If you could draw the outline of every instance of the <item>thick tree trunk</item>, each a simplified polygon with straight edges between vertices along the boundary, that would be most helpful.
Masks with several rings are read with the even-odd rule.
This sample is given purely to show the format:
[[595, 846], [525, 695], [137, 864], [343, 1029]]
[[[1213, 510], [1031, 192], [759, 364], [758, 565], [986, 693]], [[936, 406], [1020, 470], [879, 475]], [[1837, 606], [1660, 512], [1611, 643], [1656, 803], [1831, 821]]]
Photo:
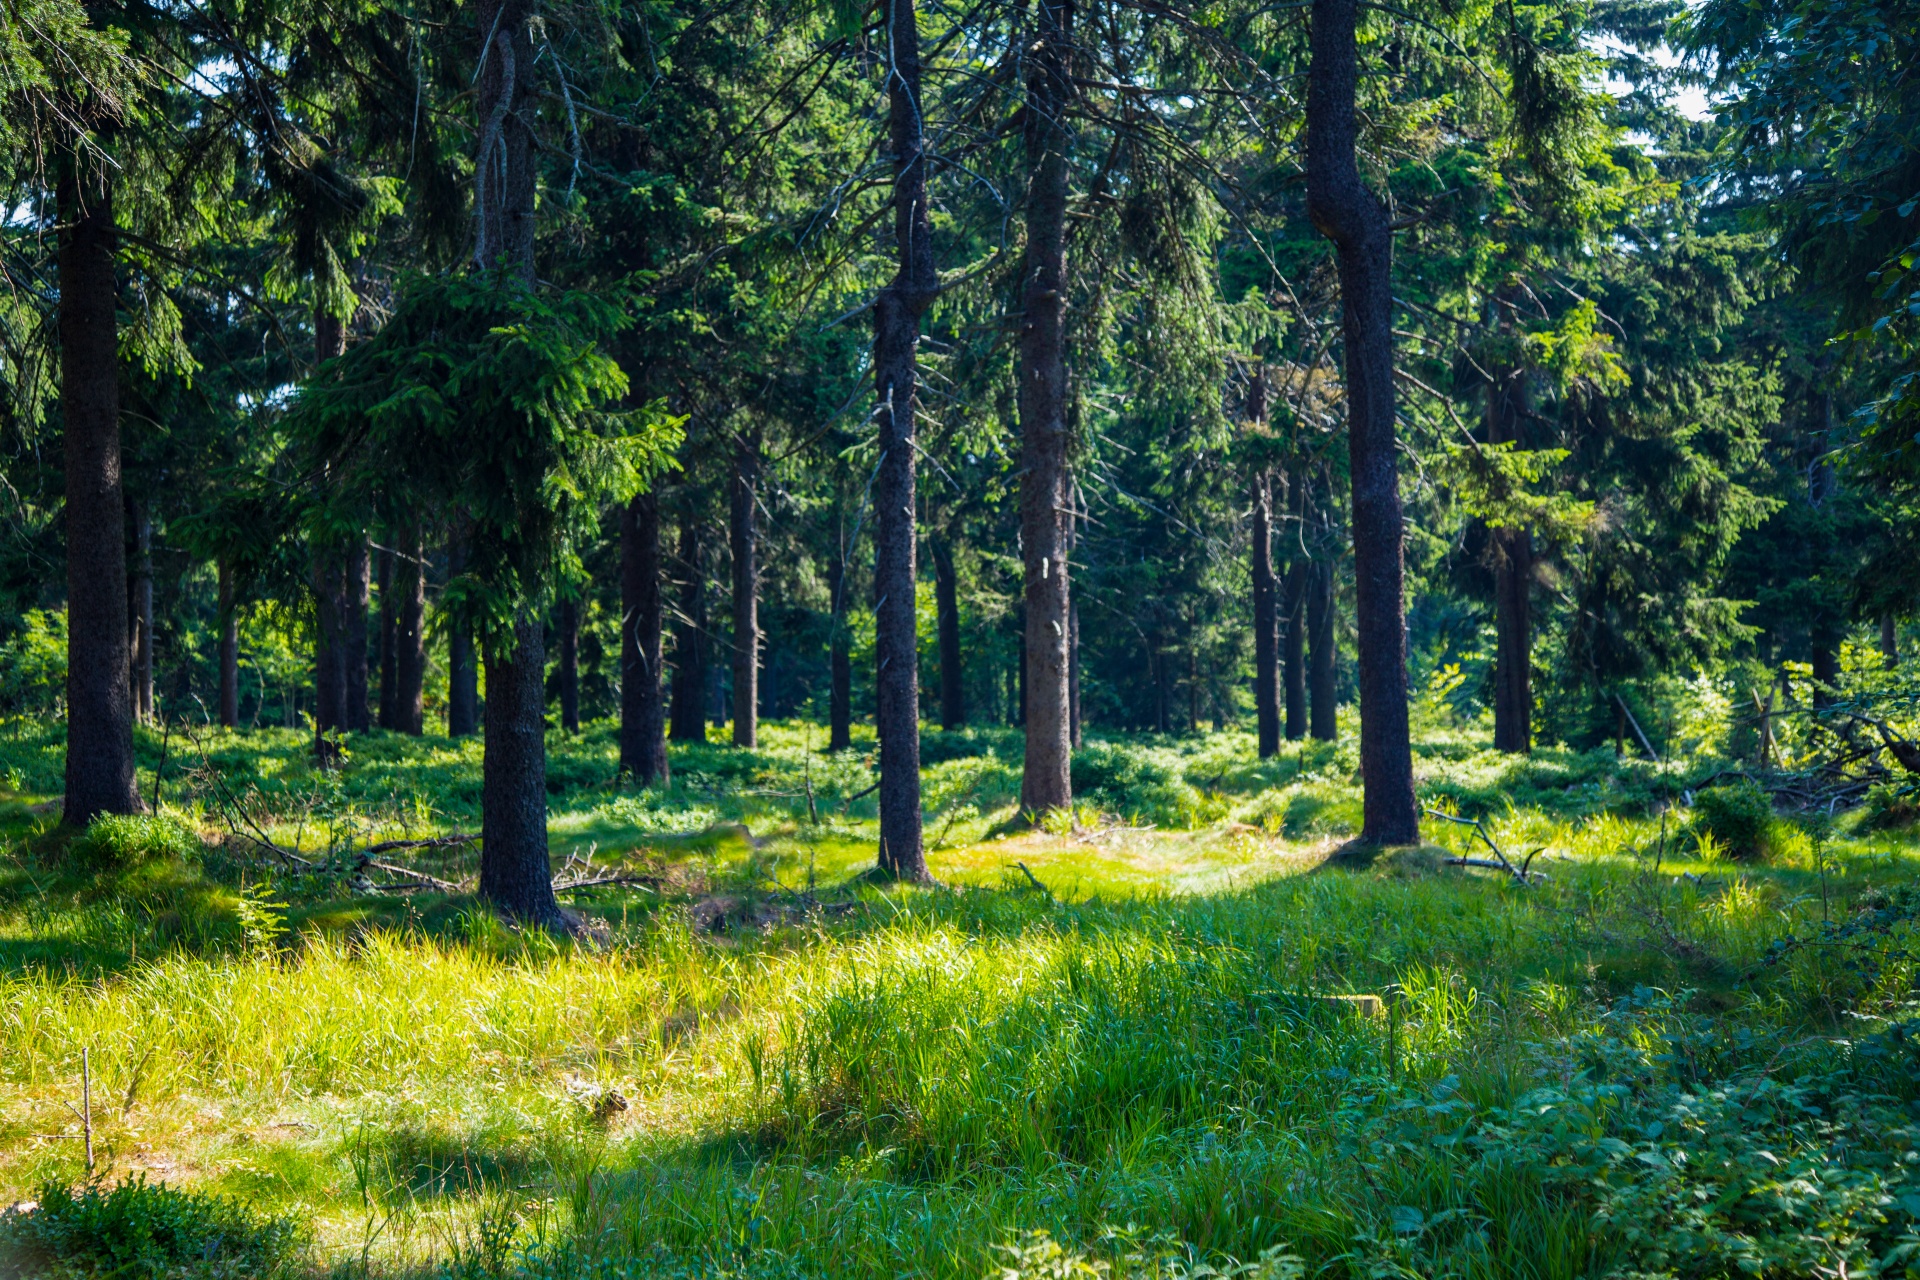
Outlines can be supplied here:
[[733, 649], [732, 654], [732, 744], [750, 749], [757, 746], [758, 684], [760, 641], [758, 617], [759, 574], [757, 530], [757, 501], [758, 455], [757, 442], [744, 437], [737, 446], [730, 484], [730, 510], [729, 533], [732, 562]]
[[[481, 711], [478, 688], [478, 665], [471, 626], [459, 618], [449, 618], [447, 626], [448, 660], [448, 698], [447, 723], [449, 737], [470, 736], [481, 729]], [[449, 578], [456, 578], [466, 570], [466, 542], [463, 532], [457, 531], [449, 540], [447, 549]]]
[[[917, 14], [913, 0], [885, 0], [891, 69], [888, 79], [896, 272], [874, 306], [874, 358], [879, 457], [875, 480], [876, 724], [880, 747], [878, 867], [902, 880], [929, 880], [924, 857], [920, 785], [918, 644], [916, 615], [915, 422], [918, 347], [921, 318], [938, 293], [927, 198]], [[956, 690], [958, 674], [957, 626], [951, 652], [942, 631], [943, 687], [950, 665]], [[951, 592], [951, 559], [944, 564]]]
[[674, 649], [675, 664], [672, 683], [671, 738], [676, 741], [705, 742], [706, 730], [706, 701], [708, 694], [706, 585], [705, 561], [696, 518], [690, 513], [681, 518], [678, 558], [683, 575]]
[[155, 673], [152, 553], [152, 520], [145, 503], [135, 502], [133, 506], [134, 543], [131, 596], [131, 688], [135, 720], [149, 724], [154, 718], [154, 677]]
[[850, 637], [846, 615], [847, 594], [846, 581], [847, 566], [843, 550], [837, 550], [832, 567], [831, 601], [832, 619], [829, 646], [830, 672], [828, 751], [837, 752], [851, 748], [851, 678]]
[[346, 729], [362, 732], [370, 728], [368, 696], [369, 675], [367, 645], [367, 628], [370, 600], [370, 559], [367, 541], [364, 536], [355, 539], [350, 548], [345, 566], [343, 624]]
[[559, 929], [568, 927], [552, 891], [546, 820], [544, 646], [541, 623], [536, 619], [522, 619], [505, 647], [487, 653], [488, 710], [483, 768], [483, 843], [479, 895], [514, 918], [530, 924]]
[[[1505, 752], [1528, 755], [1531, 749], [1530, 593], [1533, 575], [1533, 558], [1530, 531], [1519, 527], [1502, 527], [1489, 530], [1489, 549], [1495, 593], [1496, 648], [1494, 675], [1495, 749]], [[1516, 444], [1519, 439], [1519, 407], [1513, 373], [1497, 369], [1487, 388], [1487, 425], [1489, 442], [1495, 445]]]
[[219, 718], [221, 726], [229, 729], [237, 727], [239, 717], [237, 608], [231, 565], [223, 559], [217, 566], [218, 616], [220, 628], [218, 685]]
[[379, 600], [378, 638], [379, 704], [377, 723], [380, 728], [391, 730], [397, 728], [397, 646], [398, 610], [395, 595], [397, 587], [392, 550], [383, 548], [378, 553], [377, 585]]
[[313, 551], [312, 586], [315, 605], [315, 698], [314, 723], [316, 756], [325, 764], [334, 758], [334, 749], [327, 744], [326, 735], [345, 729], [347, 710], [346, 681], [346, 648], [342, 613], [345, 596], [343, 558], [335, 549], [322, 546]]
[[1306, 616], [1309, 639], [1309, 675], [1311, 714], [1310, 733], [1316, 740], [1330, 741], [1337, 740], [1337, 633], [1333, 586], [1333, 567], [1330, 561], [1314, 561], [1309, 571]]
[[1279, 649], [1279, 584], [1273, 563], [1271, 525], [1273, 474], [1263, 471], [1255, 477], [1252, 510], [1252, 610], [1254, 633], [1254, 684], [1258, 754], [1263, 760], [1278, 753], [1282, 730]]
[[579, 656], [580, 604], [577, 600], [567, 599], [560, 602], [557, 608], [556, 631], [560, 651], [557, 664], [557, 678], [561, 727], [564, 732], [578, 734], [580, 727], [579, 704]]
[[63, 820], [82, 827], [100, 813], [132, 814], [141, 807], [135, 786], [128, 638], [127, 568], [119, 427], [115, 260], [116, 240], [108, 163], [82, 148], [63, 150], [57, 182], [60, 359], [66, 495], [68, 621], [67, 742]]
[[943, 537], [934, 537], [930, 542], [935, 571], [935, 589], [940, 668], [940, 702], [943, 729], [952, 729], [964, 726], [966, 719], [964, 680], [957, 601], [957, 577], [951, 548]]
[[1073, 9], [1070, 0], [1035, 0], [1028, 48], [1024, 143], [1028, 172], [1027, 239], [1018, 348], [1018, 410], [1023, 439], [1020, 505], [1025, 605], [1025, 753], [1021, 806], [1036, 815], [1071, 805], [1071, 721], [1069, 680], [1068, 435], [1065, 357], [1066, 272], [1065, 251], [1068, 186], [1066, 111], [1073, 92], [1069, 63]]
[[1403, 516], [1398, 489], [1394, 415], [1391, 265], [1391, 234], [1384, 206], [1362, 182], [1356, 161], [1357, 0], [1313, 0], [1307, 104], [1308, 212], [1316, 228], [1335, 243], [1342, 298], [1355, 563], [1363, 792], [1362, 841], [1374, 844], [1410, 844], [1420, 837], [1411, 761], [1404, 610]]
[[664, 689], [662, 679], [662, 566], [658, 496], [650, 492], [634, 497], [622, 511], [622, 598], [620, 767], [642, 785], [664, 784], [670, 777], [665, 734]]
[[423, 562], [424, 543], [417, 527], [408, 529], [401, 544], [396, 573], [399, 587], [398, 616], [396, 631], [396, 728], [405, 735], [420, 736], [424, 731], [424, 686], [427, 664], [425, 625], [425, 566]]

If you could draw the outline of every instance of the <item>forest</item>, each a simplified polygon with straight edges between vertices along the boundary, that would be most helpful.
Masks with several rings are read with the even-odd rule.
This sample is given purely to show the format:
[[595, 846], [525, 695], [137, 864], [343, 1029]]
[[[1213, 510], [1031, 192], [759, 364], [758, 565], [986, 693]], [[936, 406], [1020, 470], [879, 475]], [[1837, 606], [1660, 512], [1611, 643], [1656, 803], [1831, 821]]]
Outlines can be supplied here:
[[0, 1280], [1300, 1280], [1920, 1277], [1920, 0], [333, 0], [5, 0], [0, 27]]

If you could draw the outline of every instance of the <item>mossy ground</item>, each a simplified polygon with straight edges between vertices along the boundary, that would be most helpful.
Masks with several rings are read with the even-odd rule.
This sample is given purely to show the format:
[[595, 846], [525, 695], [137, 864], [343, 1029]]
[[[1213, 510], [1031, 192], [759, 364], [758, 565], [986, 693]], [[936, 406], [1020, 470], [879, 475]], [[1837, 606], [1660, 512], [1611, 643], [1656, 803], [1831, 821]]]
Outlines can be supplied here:
[[[345, 1273], [972, 1276], [1040, 1257], [1030, 1231], [1168, 1275], [1195, 1259], [1289, 1254], [1330, 1275], [1599, 1275], [1615, 1267], [1736, 1266], [1745, 1192], [1694, 1221], [1649, 1189], [1646, 1159], [1721, 1130], [1652, 1119], [1721, 1080], [1836, 1079], [1905, 1115], [1913, 1077], [1898, 1052], [1831, 1050], [1892, 1043], [1909, 1001], [1904, 919], [1855, 943], [1831, 932], [1916, 882], [1912, 836], [1847, 828], [1820, 844], [1783, 822], [1764, 865], [1702, 860], [1685, 824], [1689, 770], [1552, 750], [1516, 762], [1462, 734], [1430, 736], [1417, 754], [1423, 802], [1469, 816], [1547, 877], [1534, 885], [1445, 862], [1480, 841], [1470, 827], [1430, 822], [1430, 846], [1341, 857], [1359, 813], [1351, 750], [1314, 743], [1261, 763], [1242, 733], [1095, 742], [1077, 760], [1077, 819], [1027, 831], [1016, 811], [1019, 739], [1004, 729], [928, 735], [925, 789], [932, 890], [872, 884], [871, 744], [831, 759], [806, 724], [767, 725], [762, 750], [676, 745], [672, 786], [641, 792], [616, 780], [611, 726], [552, 740], [554, 861], [643, 881], [576, 891], [572, 905], [608, 925], [595, 947], [514, 934], [461, 894], [361, 892], [338, 870], [366, 842], [474, 829], [479, 744], [366, 735], [335, 774], [309, 768], [304, 737], [283, 731], [141, 738], [143, 794], [159, 783], [165, 815], [208, 841], [200, 857], [80, 859], [45, 801], [59, 778], [57, 728], [17, 722], [0, 740], [7, 850], [0, 885], [0, 1204], [85, 1175], [77, 1135], [81, 1049], [90, 1051], [99, 1169], [230, 1194], [311, 1226], [310, 1269]], [[1829, 1197], [1785, 1215], [1829, 1215], [1766, 1255], [1762, 1270], [1879, 1257], [1907, 1233], [1898, 1137], [1826, 1150], [1784, 1111], [1726, 1128], [1761, 1134], [1823, 1188], [1879, 1177], [1880, 1210]], [[449, 882], [471, 873], [470, 850], [386, 855]], [[1568, 1182], [1605, 1139], [1642, 1165]], [[1316, 996], [1384, 993], [1387, 1017], [1351, 1017]], [[240, 833], [254, 828], [317, 866], [278, 863]], [[1564, 1134], [1526, 1117], [1585, 1109]]]

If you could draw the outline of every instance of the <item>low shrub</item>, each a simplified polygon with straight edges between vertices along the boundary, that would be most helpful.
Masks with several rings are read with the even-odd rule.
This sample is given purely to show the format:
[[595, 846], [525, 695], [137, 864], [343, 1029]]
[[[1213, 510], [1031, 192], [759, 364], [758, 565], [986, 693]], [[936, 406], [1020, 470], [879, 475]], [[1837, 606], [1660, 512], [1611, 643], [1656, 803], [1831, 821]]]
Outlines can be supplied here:
[[1692, 827], [1697, 837], [1706, 834], [1728, 857], [1743, 861], [1763, 860], [1772, 853], [1777, 842], [1777, 824], [1769, 794], [1753, 782], [1744, 780], [1731, 785], [1706, 788], [1695, 795]]
[[1920, 822], [1920, 790], [1910, 784], [1882, 783], [1870, 787], [1862, 807], [1861, 826], [1869, 830], [1906, 830]]
[[159, 863], [191, 863], [198, 859], [203, 849], [198, 837], [179, 820], [167, 815], [103, 815], [94, 819], [85, 833], [71, 845], [71, 855], [84, 866], [103, 871], [122, 871]]
[[48, 1274], [71, 1277], [113, 1277], [123, 1280], [257, 1280], [288, 1273], [301, 1251], [305, 1236], [294, 1219], [265, 1215], [234, 1199], [185, 1191], [131, 1177], [111, 1188], [90, 1185], [75, 1189], [56, 1183], [41, 1188], [37, 1208], [6, 1220], [6, 1232], [27, 1249], [46, 1255], [53, 1265]]

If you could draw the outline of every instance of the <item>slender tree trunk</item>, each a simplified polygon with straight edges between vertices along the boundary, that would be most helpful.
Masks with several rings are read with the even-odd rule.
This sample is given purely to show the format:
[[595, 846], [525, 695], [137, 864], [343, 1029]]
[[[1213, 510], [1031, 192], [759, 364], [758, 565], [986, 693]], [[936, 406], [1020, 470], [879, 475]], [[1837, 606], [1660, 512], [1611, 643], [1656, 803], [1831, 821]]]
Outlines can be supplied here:
[[84, 826], [100, 813], [132, 814], [142, 807], [136, 791], [131, 726], [127, 576], [119, 423], [114, 217], [108, 163], [77, 146], [62, 150], [57, 177], [59, 316], [67, 545], [69, 627], [67, 693], [68, 724], [63, 817], [68, 824]]
[[1883, 613], [1879, 620], [1880, 639], [1879, 646], [1884, 665], [1889, 668], [1897, 666], [1899, 662], [1897, 621], [1891, 613]]
[[670, 775], [665, 735], [665, 711], [662, 675], [662, 573], [658, 495], [650, 492], [631, 499], [622, 512], [622, 697], [620, 739], [621, 767], [643, 785], [665, 784]]
[[367, 645], [367, 629], [371, 590], [369, 548], [365, 536], [356, 538], [350, 548], [346, 564], [343, 627], [345, 677], [346, 729], [363, 732], [370, 728], [368, 696], [369, 675]]
[[1309, 635], [1309, 672], [1311, 715], [1310, 733], [1316, 740], [1330, 741], [1337, 740], [1337, 633], [1333, 581], [1333, 566], [1330, 561], [1318, 560], [1313, 563], [1308, 575], [1307, 628]]
[[737, 447], [730, 487], [731, 506], [729, 528], [732, 569], [733, 650], [732, 743], [750, 749], [757, 746], [758, 680], [761, 640], [758, 621], [759, 576], [756, 503], [757, 499], [758, 457], [757, 441], [743, 438]]
[[222, 728], [237, 728], [239, 714], [237, 609], [232, 570], [229, 562], [223, 559], [217, 564], [218, 600], [217, 612], [220, 626], [219, 659], [219, 715]]
[[132, 569], [132, 633], [131, 637], [132, 693], [135, 719], [145, 724], [154, 720], [154, 680], [155, 668], [153, 626], [152, 521], [146, 503], [137, 502], [132, 506], [135, 542]]
[[[1531, 749], [1530, 589], [1534, 570], [1530, 531], [1519, 526], [1489, 529], [1489, 548], [1495, 591], [1496, 647], [1494, 675], [1495, 749], [1505, 752], [1528, 755]], [[1519, 414], [1512, 372], [1497, 369], [1487, 388], [1487, 422], [1489, 443], [1497, 445], [1518, 443]]]
[[[484, 726], [483, 829], [479, 895], [519, 920], [550, 929], [571, 929], [552, 892], [545, 815], [545, 674], [543, 629], [531, 599], [523, 601], [507, 648], [491, 643], [487, 655], [488, 708]], [[483, 42], [474, 89], [480, 134], [476, 166], [476, 258], [481, 268], [496, 269], [530, 289], [534, 280], [535, 178], [531, 125], [533, 49], [527, 0], [480, 0], [475, 17]]]
[[[454, 617], [447, 622], [448, 664], [448, 701], [447, 720], [449, 737], [469, 736], [481, 729], [481, 711], [478, 687], [479, 672], [471, 626], [461, 619]], [[464, 531], [457, 530], [449, 539], [447, 549], [449, 578], [456, 578], [465, 572], [467, 551]]]
[[1255, 477], [1252, 510], [1252, 608], [1254, 631], [1254, 674], [1258, 754], [1263, 760], [1278, 753], [1281, 734], [1281, 695], [1279, 661], [1279, 583], [1273, 566], [1271, 522], [1273, 476], [1264, 470]]
[[566, 733], [577, 734], [580, 728], [579, 707], [579, 652], [580, 606], [578, 601], [567, 599], [560, 602], [557, 608], [556, 630], [560, 651], [556, 672], [560, 705], [561, 728]]
[[424, 731], [424, 686], [427, 664], [425, 625], [425, 567], [423, 561], [424, 544], [418, 526], [407, 529], [401, 545], [397, 575], [399, 582], [399, 610], [396, 631], [396, 728], [405, 735], [420, 736]]
[[1028, 656], [1023, 604], [1020, 608], [1019, 629], [1019, 645], [1014, 675], [1017, 695], [1014, 702], [1012, 723], [1019, 727], [1025, 727], [1027, 718]]
[[1025, 753], [1021, 808], [1036, 815], [1071, 805], [1071, 722], [1069, 681], [1068, 464], [1069, 440], [1065, 360], [1067, 160], [1069, 141], [1064, 117], [1073, 92], [1069, 64], [1073, 8], [1070, 0], [1034, 0], [1027, 58], [1025, 149], [1028, 170], [1026, 254], [1019, 335], [1018, 410], [1023, 439], [1020, 503], [1025, 605]]
[[957, 577], [951, 548], [943, 537], [934, 537], [930, 542], [935, 571], [935, 589], [940, 668], [940, 698], [943, 729], [952, 729], [964, 726], [966, 719], [964, 680], [957, 601]]
[[313, 550], [312, 586], [315, 605], [315, 700], [314, 720], [316, 756], [324, 763], [331, 761], [335, 750], [327, 744], [326, 734], [339, 732], [346, 726], [346, 649], [342, 614], [345, 595], [343, 565], [344, 557], [332, 548], [321, 546]]
[[706, 583], [705, 562], [696, 518], [690, 512], [681, 518], [678, 558], [684, 574], [675, 642], [675, 663], [672, 689], [671, 736], [674, 741], [705, 742], [706, 730], [706, 700], [708, 696]]
[[1318, 230], [1335, 243], [1342, 298], [1355, 563], [1363, 792], [1362, 841], [1374, 844], [1409, 844], [1419, 839], [1418, 809], [1414, 790], [1409, 727], [1404, 609], [1403, 518], [1398, 489], [1394, 415], [1391, 262], [1391, 233], [1385, 208], [1361, 180], [1356, 159], [1355, 95], [1357, 79], [1356, 19], [1359, 0], [1313, 0], [1307, 112], [1309, 216]]
[[843, 549], [837, 549], [832, 567], [833, 580], [831, 586], [832, 626], [829, 645], [830, 653], [829, 752], [837, 752], [851, 748], [851, 674], [850, 641], [846, 615], [846, 575], [848, 567]]
[[[920, 785], [918, 644], [916, 619], [915, 418], [920, 319], [937, 295], [926, 184], [917, 12], [913, 0], [885, 0], [891, 70], [888, 79], [896, 273], [874, 302], [874, 352], [879, 458], [875, 479], [876, 727], [880, 743], [878, 868], [902, 880], [929, 880], [924, 857]], [[949, 679], [958, 691], [958, 639], [956, 626], [951, 651], [941, 633], [943, 690]], [[951, 595], [951, 561], [944, 564]]]
[[379, 552], [377, 575], [379, 606], [378, 626], [379, 706], [377, 721], [380, 728], [391, 730], [397, 727], [398, 695], [396, 681], [398, 611], [395, 596], [397, 588], [393, 553], [387, 548]]
[[1840, 676], [1838, 657], [1838, 637], [1827, 630], [1817, 629], [1813, 638], [1811, 650], [1811, 672], [1813, 683], [1811, 702], [1816, 709], [1824, 709], [1832, 705], [1834, 693], [1838, 687]]
[[1288, 480], [1288, 508], [1290, 513], [1286, 539], [1293, 551], [1284, 583], [1284, 597], [1280, 622], [1284, 644], [1285, 737], [1296, 742], [1308, 736], [1306, 639], [1307, 635], [1306, 605], [1311, 565], [1303, 552], [1307, 499], [1307, 484], [1304, 474], [1290, 474]]

